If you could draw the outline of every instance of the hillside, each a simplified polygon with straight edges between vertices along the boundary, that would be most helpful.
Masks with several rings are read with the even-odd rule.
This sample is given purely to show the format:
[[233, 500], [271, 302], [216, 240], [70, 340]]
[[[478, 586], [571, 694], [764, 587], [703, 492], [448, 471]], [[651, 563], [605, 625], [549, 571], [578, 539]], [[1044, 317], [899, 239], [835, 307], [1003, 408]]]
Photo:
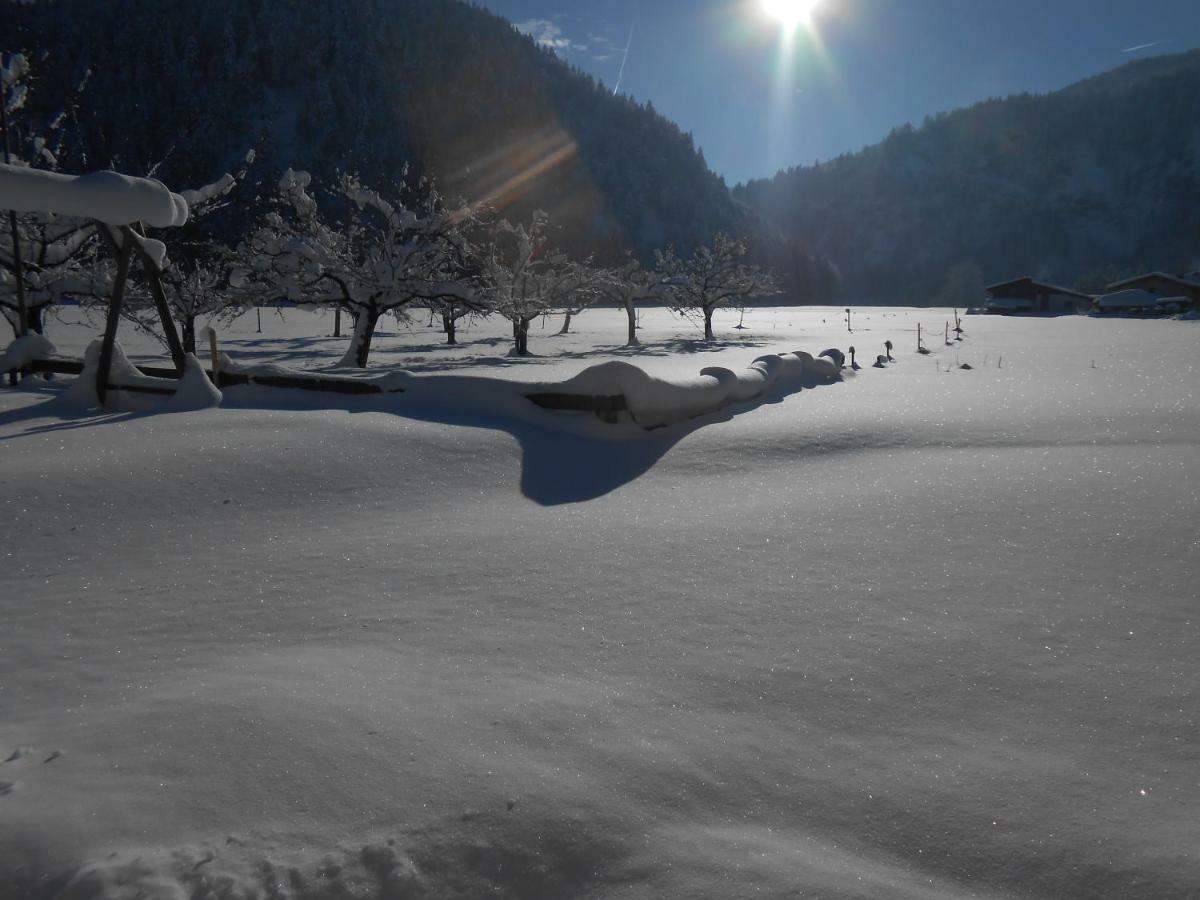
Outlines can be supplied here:
[[[152, 171], [170, 184], [199, 184], [235, 165], [249, 147], [258, 150], [250, 193], [266, 191], [286, 166], [308, 169], [320, 179], [350, 170], [377, 184], [398, 178], [407, 163], [412, 174], [434, 176], [445, 195], [490, 202], [512, 218], [525, 218], [536, 208], [548, 210], [568, 249], [613, 261], [631, 249], [645, 257], [669, 243], [687, 249], [722, 230], [756, 234], [762, 251], [795, 279], [825, 274], [801, 249], [764, 238], [732, 200], [722, 179], [709, 170], [692, 137], [645, 105], [620, 97], [543, 50], [501, 18], [456, 0], [205, 0], [127, 0], [118, 9], [100, 0], [45, 0], [36, 4], [0, 0], [0, 30], [7, 48], [31, 50], [35, 61], [34, 101], [43, 123], [69, 104], [73, 92], [88, 69], [63, 167], [76, 170], [111, 166], [137, 175]], [[235, 235], [252, 213], [251, 205], [240, 201], [223, 228]]]
[[[734, 196], [795, 238], [837, 262], [850, 292], [862, 296], [921, 303], [936, 297], [948, 280], [963, 283], [962, 271], [975, 272], [974, 283], [1028, 274], [1096, 290], [1118, 274], [1148, 269], [1184, 270], [1200, 256], [1200, 71], [1200, 51], [1138, 61], [1054, 93], [995, 99], [894, 130], [882, 143], [813, 167], [800, 167], [734, 189]], [[946, 279], [952, 267], [960, 277]]]

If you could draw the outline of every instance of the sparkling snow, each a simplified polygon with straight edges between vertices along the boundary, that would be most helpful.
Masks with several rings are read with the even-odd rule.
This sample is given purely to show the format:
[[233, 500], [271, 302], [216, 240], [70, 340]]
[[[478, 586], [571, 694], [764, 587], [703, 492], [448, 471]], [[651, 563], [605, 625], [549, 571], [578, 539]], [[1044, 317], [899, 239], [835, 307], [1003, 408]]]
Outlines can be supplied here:
[[[688, 380], [710, 365], [744, 373], [758, 356], [856, 345], [863, 370], [762, 403], [611, 442], [474, 408], [440, 409], [397, 396], [358, 398], [227, 388], [219, 410], [84, 413], [57, 398], [64, 382], [0, 391], [0, 498], [6, 522], [0, 559], [0, 861], [0, 898], [319, 898], [1186, 897], [1200, 884], [1200, 751], [1196, 742], [1200, 623], [1200, 373], [1195, 322], [966, 317], [967, 341], [943, 346], [944, 310], [856, 310], [851, 336], [838, 309], [802, 308], [717, 316], [718, 345], [705, 348], [694, 326], [661, 311], [645, 312], [640, 350], [624, 350], [624, 313], [592, 309], [559, 338], [556, 319], [530, 331], [531, 360], [510, 359], [503, 321], [460, 329], [461, 347], [443, 348], [436, 328], [384, 326], [371, 361], [420, 373], [537, 382], [568, 380], [592, 364], [620, 359], [662, 379]], [[220, 335], [221, 349], [237, 361], [332, 367], [349, 338], [331, 339], [332, 315], [264, 312], [261, 336], [252, 312]], [[47, 335], [62, 352], [80, 354], [100, 329], [50, 320]], [[162, 352], [123, 326], [121, 340], [133, 360]], [[871, 368], [886, 338], [895, 343], [896, 364]], [[915, 354], [917, 322], [924, 328], [932, 356]]]

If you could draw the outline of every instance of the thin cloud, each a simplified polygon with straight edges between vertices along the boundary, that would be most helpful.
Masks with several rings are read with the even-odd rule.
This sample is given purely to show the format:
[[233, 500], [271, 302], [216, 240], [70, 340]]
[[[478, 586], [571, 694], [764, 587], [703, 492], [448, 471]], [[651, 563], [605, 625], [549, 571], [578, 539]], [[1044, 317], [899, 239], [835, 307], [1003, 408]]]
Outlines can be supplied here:
[[516, 24], [517, 31], [530, 37], [541, 47], [551, 49], [558, 53], [562, 53], [572, 50], [587, 50], [586, 45], [579, 44], [564, 34], [561, 27], [551, 20], [533, 18]]
[[1122, 50], [1121, 53], [1130, 53], [1151, 48], [1168, 42], [1165, 39], [1151, 42], [1137, 45]]

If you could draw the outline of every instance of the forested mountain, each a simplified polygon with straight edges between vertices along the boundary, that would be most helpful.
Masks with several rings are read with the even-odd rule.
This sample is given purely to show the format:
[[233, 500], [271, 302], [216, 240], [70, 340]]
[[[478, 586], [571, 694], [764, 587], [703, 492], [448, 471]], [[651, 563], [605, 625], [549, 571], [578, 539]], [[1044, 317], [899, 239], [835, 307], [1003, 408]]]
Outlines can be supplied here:
[[[709, 170], [692, 137], [645, 105], [615, 96], [589, 76], [572, 69], [498, 17], [458, 0], [129, 0], [40, 0], [35, 4], [0, 0], [0, 49], [30, 50], [35, 68], [34, 102], [44, 119], [65, 106], [87, 69], [92, 71], [79, 99], [76, 130], [61, 166], [72, 171], [111, 166], [131, 174], [154, 174], [175, 187], [201, 184], [236, 166], [248, 148], [257, 150], [250, 193], [267, 191], [285, 167], [305, 168], [326, 184], [337, 171], [358, 173], [368, 184], [395, 182], [408, 163], [411, 176], [432, 175], [443, 194], [493, 204], [506, 216], [525, 221], [535, 208], [547, 210], [565, 249], [614, 262], [630, 249], [645, 258], [670, 243], [686, 251], [722, 230], [753, 236], [758, 258], [785, 270], [794, 300], [829, 291], [830, 269], [794, 244], [771, 238], [733, 201], [722, 179]], [[227, 217], [250, 216], [249, 205], [241, 202]], [[234, 232], [247, 223], [226, 221], [223, 227]]]
[[1151, 269], [1184, 271], [1200, 265], [1200, 51], [1138, 61], [1054, 93], [996, 99], [895, 130], [881, 144], [811, 167], [794, 168], [734, 189], [734, 195], [784, 231], [838, 263], [850, 296], [921, 303], [936, 298], [947, 284], [1000, 280], [1026, 274], [1097, 291], [1118, 275]]

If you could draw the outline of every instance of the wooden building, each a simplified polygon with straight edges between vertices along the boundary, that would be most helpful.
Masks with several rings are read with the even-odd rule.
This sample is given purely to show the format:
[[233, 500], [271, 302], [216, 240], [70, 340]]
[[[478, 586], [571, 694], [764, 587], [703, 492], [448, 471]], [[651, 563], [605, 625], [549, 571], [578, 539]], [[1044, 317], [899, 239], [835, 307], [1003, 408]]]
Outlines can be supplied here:
[[1193, 307], [1200, 306], [1200, 277], [1196, 273], [1180, 276], [1162, 272], [1150, 272], [1109, 285], [1106, 290], [1110, 293], [1131, 289], [1146, 291], [1164, 298], [1187, 297]]
[[1029, 276], [988, 286], [986, 290], [990, 297], [985, 306], [989, 312], [1000, 314], [1024, 313], [1065, 314], [1086, 311], [1091, 305], [1093, 296], [1051, 284], [1040, 282]]

